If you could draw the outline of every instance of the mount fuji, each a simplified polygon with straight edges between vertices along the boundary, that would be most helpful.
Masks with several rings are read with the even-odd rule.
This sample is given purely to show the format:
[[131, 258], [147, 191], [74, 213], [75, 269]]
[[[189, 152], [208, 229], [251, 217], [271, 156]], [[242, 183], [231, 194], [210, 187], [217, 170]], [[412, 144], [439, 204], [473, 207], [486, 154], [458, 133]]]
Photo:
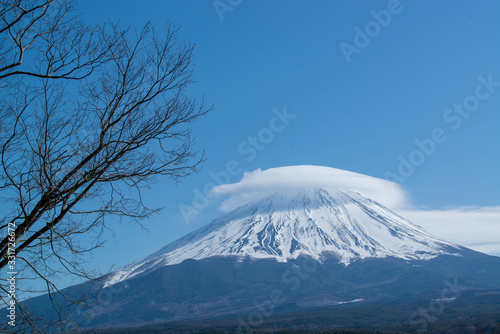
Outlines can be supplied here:
[[[265, 196], [256, 197], [203, 227], [171, 243], [154, 253], [106, 275], [100, 279], [64, 289], [66, 296], [78, 296], [83, 291], [98, 297], [91, 304], [63, 306], [77, 328], [131, 327], [156, 324], [201, 321], [221, 318], [234, 320], [234, 330], [251, 332], [273, 317], [290, 314], [297, 319], [309, 314], [299, 327], [306, 328], [319, 311], [358, 307], [358, 311], [388, 309], [375, 325], [406, 324], [422, 303], [438, 299], [458, 308], [457, 317], [470, 316], [464, 313], [480, 304], [485, 314], [500, 304], [500, 258], [483, 254], [437, 238], [356, 189], [300, 182], [292, 187], [267, 190]], [[27, 301], [33, 311], [45, 317], [55, 317], [48, 296], [40, 296]], [[349, 313], [340, 319], [330, 314], [335, 324], [327, 322], [325, 329], [343, 321], [346, 328], [363, 322]], [[372, 326], [374, 320], [368, 317], [366, 321]], [[59, 305], [67, 305], [60, 297]], [[387, 314], [397, 318], [384, 319]], [[394, 305], [404, 305], [402, 310]]]
[[410, 260], [425, 260], [444, 254], [459, 256], [460, 247], [440, 240], [376, 202], [352, 191], [335, 191], [316, 188], [284, 192], [277, 192], [263, 199], [236, 209], [202, 228], [187, 235], [152, 254], [110, 274], [107, 279], [104, 288], [116, 283], [154, 270], [163, 266], [178, 264], [188, 259], [200, 260], [216, 256], [233, 256], [238, 258], [263, 259], [273, 259], [280, 263], [306, 255], [322, 263], [326, 257], [335, 257], [346, 266], [358, 259], [391, 257]]

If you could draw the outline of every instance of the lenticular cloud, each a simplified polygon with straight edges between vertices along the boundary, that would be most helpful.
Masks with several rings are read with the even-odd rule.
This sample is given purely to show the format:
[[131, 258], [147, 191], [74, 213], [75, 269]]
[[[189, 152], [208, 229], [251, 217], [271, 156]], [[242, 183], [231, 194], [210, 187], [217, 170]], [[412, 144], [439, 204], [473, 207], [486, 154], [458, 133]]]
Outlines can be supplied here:
[[334, 168], [317, 166], [303, 165], [274, 168], [263, 171], [259, 169], [245, 174], [240, 182], [216, 186], [211, 190], [217, 195], [230, 195], [221, 205], [222, 211], [229, 211], [247, 203], [263, 198], [277, 191], [288, 191], [307, 188], [321, 188], [327, 190], [348, 190], [357, 192], [390, 208], [401, 208], [407, 205], [407, 194], [399, 184], [390, 181], [356, 173]]

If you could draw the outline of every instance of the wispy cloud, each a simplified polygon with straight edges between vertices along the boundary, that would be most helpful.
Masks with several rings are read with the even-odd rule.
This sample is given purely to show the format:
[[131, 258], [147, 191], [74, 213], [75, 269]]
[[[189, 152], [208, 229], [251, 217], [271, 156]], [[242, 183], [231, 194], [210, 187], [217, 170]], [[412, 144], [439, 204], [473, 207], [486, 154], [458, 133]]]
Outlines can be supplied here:
[[437, 210], [428, 210], [420, 209], [402, 210], [398, 213], [409, 220], [419, 225], [429, 232], [448, 241], [459, 244], [484, 253], [500, 256], [500, 205], [493, 207], [461, 207]]
[[216, 194], [227, 197], [222, 203], [220, 210], [229, 211], [237, 207], [252, 201], [257, 200], [277, 191], [286, 191], [291, 189], [316, 187], [326, 189], [352, 190], [373, 199], [390, 208], [402, 216], [419, 225], [429, 232], [447, 241], [459, 244], [481, 252], [500, 256], [500, 206], [490, 207], [462, 207], [433, 210], [422, 209], [412, 205], [409, 199], [407, 191], [399, 184], [386, 180], [348, 171], [327, 167], [303, 165], [274, 168], [263, 171], [259, 169], [254, 171], [245, 173], [244, 177], [237, 183], [216, 186], [211, 190]]

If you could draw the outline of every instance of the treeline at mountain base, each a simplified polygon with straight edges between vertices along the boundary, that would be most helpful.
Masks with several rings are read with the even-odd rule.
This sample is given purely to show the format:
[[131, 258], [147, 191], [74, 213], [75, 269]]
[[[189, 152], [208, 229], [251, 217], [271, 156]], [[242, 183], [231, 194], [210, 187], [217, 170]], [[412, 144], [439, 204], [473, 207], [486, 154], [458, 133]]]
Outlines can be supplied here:
[[[492, 333], [500, 333], [500, 290], [491, 291], [464, 291], [458, 299], [439, 309], [434, 306], [429, 307], [431, 300], [427, 299], [414, 299], [410, 302], [400, 299], [388, 304], [373, 303], [361, 305], [340, 305], [314, 309], [306, 311], [286, 311], [286, 308], [293, 309], [293, 305], [284, 305], [282, 309], [274, 311], [275, 315], [264, 317], [259, 325], [244, 328], [241, 322], [247, 319], [248, 315], [239, 315], [202, 321], [194, 321], [172, 322], [151, 326], [132, 328], [121, 328], [101, 330], [93, 330], [92, 333], [107, 334], [114, 334], [121, 333], [125, 334], [194, 333], [294, 333], [337, 334], [358, 333], [428, 333], [433, 334]], [[426, 316], [415, 316], [415, 314], [423, 314]]]

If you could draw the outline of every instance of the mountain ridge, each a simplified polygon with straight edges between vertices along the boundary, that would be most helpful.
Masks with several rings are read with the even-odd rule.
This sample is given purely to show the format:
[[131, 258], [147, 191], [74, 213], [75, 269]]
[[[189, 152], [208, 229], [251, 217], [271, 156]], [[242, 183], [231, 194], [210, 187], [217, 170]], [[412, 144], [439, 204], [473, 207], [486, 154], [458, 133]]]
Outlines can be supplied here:
[[272, 258], [281, 263], [302, 255], [309, 256], [321, 262], [325, 255], [336, 257], [346, 266], [356, 260], [371, 257], [377, 258], [390, 256], [405, 259], [429, 259], [441, 254], [454, 255], [459, 247], [431, 235], [418, 226], [403, 218], [377, 202], [352, 191], [340, 190], [335, 191], [318, 188], [302, 188], [294, 191], [278, 192], [259, 200], [249, 203], [234, 210], [205, 226], [169, 244], [158, 251], [113, 272], [109, 274], [103, 286], [107, 287], [145, 272], [149, 272], [162, 266], [177, 264], [187, 259], [202, 259], [214, 256], [234, 256], [253, 259]]

